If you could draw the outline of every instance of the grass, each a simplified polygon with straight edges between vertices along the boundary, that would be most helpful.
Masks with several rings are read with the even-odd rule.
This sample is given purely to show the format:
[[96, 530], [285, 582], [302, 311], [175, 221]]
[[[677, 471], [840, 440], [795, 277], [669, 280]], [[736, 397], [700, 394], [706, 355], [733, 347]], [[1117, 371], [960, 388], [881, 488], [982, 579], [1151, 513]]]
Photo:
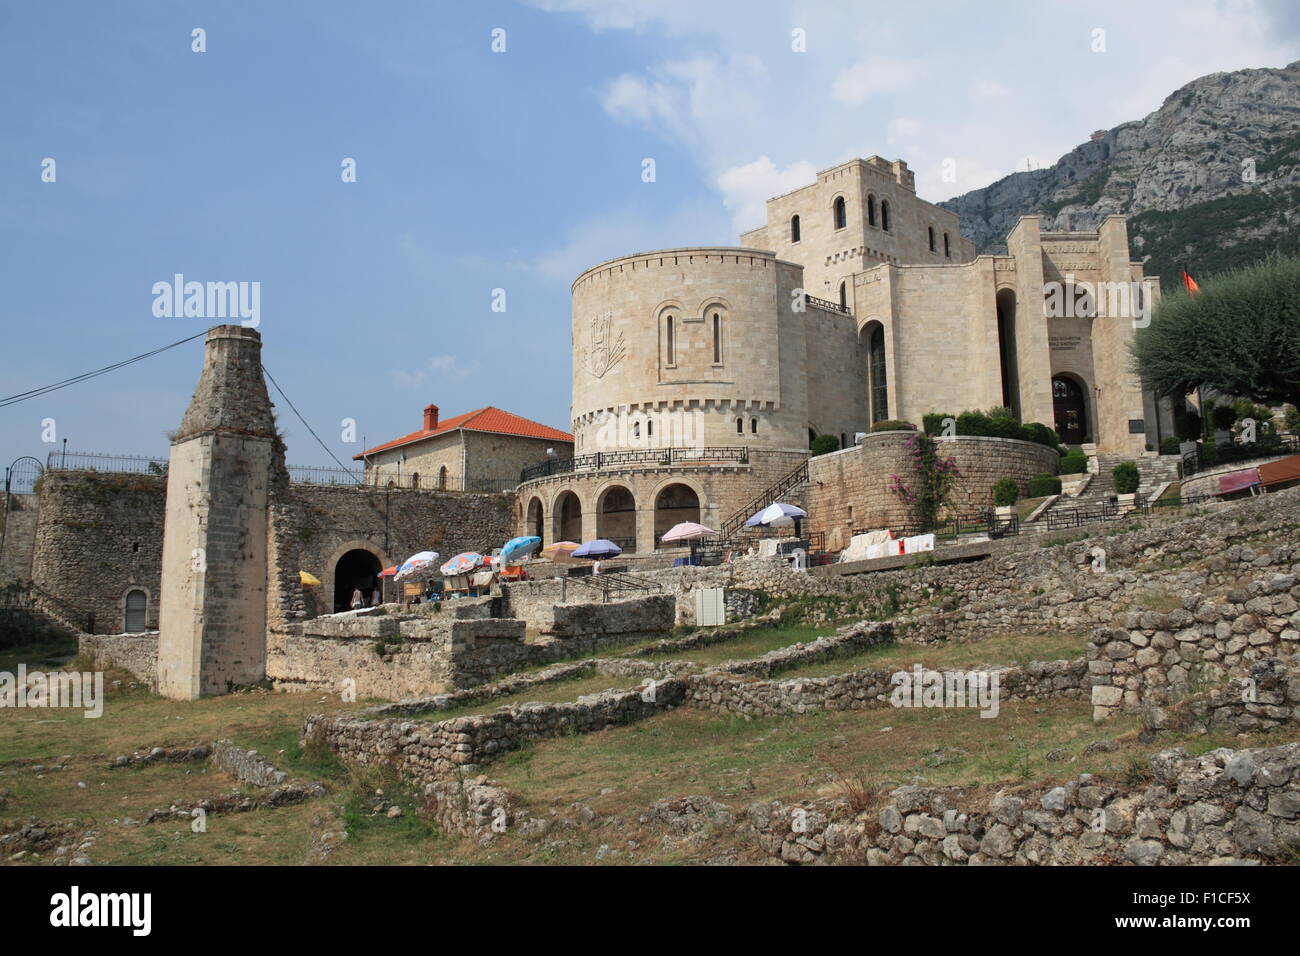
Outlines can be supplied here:
[[623, 678], [596, 674], [594, 668], [586, 668], [577, 674], [566, 679], [544, 684], [509, 695], [471, 703], [446, 710], [429, 710], [412, 715], [411, 719], [438, 721], [461, 716], [489, 713], [502, 707], [530, 702], [565, 702], [574, 700], [578, 697], [611, 689], [628, 689], [642, 686], [643, 680], [638, 678]]
[[674, 651], [648, 656], [642, 659], [653, 661], [685, 659], [704, 665], [712, 665], [726, 661], [759, 657], [766, 653], [798, 643], [812, 641], [818, 637], [833, 634], [836, 629], [831, 625], [814, 626], [794, 625], [774, 628], [761, 628], [743, 632], [736, 638], [726, 642], [679, 651]]

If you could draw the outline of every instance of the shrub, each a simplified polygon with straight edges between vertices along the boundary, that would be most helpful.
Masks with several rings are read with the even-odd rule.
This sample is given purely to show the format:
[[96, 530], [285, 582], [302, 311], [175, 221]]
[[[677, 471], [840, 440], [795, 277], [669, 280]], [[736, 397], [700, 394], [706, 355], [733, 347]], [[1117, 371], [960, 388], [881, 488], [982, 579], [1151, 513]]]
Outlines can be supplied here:
[[1120, 494], [1129, 494], [1137, 492], [1140, 482], [1140, 475], [1136, 464], [1131, 461], [1126, 461], [1115, 466], [1112, 471], [1116, 491]]
[[1160, 449], [1160, 455], [1175, 455], [1180, 453], [1180, 447], [1181, 443], [1179, 438], [1174, 436], [1169, 436], [1161, 440]]
[[1053, 429], [1039, 422], [1033, 422], [1022, 425], [1023, 439], [1057, 449], [1059, 445], [1059, 437]]
[[985, 412], [974, 410], [963, 411], [956, 419], [956, 434], [963, 435], [1009, 438], [1033, 442], [1055, 449], [1059, 446], [1059, 439], [1055, 431], [1043, 424], [1038, 422], [1024, 424], [1018, 423], [1008, 408], [998, 407]]
[[1087, 469], [1087, 456], [1080, 450], [1075, 449], [1063, 455], [1060, 462], [1059, 471], [1060, 475], [1075, 474], [1083, 474]]
[[839, 449], [839, 441], [836, 436], [829, 434], [815, 436], [811, 444], [810, 450], [812, 456], [820, 456]]
[[916, 431], [916, 426], [909, 422], [897, 420], [885, 420], [872, 423], [871, 432], [900, 431]]
[[1028, 484], [1028, 496], [1034, 498], [1060, 494], [1062, 489], [1062, 484], [1059, 478], [1045, 473], [1041, 473], [1031, 478]]
[[1285, 426], [1288, 432], [1292, 433], [1296, 433], [1300, 432], [1300, 410], [1293, 406], [1288, 406], [1285, 415]]
[[998, 506], [1012, 506], [1019, 500], [1019, 489], [1015, 480], [1008, 477], [999, 480], [993, 488], [994, 503]]
[[1178, 431], [1178, 437], [1184, 441], [1194, 441], [1203, 437], [1203, 426], [1200, 414], [1193, 410], [1188, 410], [1182, 418], [1182, 427]]
[[923, 429], [925, 433], [933, 436], [941, 434], [943, 430], [943, 424], [945, 420], [951, 418], [955, 420], [955, 417], [948, 413], [937, 413], [928, 413], [923, 416]]

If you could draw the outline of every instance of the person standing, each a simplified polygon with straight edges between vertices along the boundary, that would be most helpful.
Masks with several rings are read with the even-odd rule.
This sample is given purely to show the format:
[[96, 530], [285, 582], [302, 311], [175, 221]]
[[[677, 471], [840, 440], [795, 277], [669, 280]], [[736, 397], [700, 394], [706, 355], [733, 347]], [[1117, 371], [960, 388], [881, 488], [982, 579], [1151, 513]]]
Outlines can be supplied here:
[[351, 599], [350, 605], [351, 609], [355, 610], [363, 608], [365, 603], [361, 589], [359, 587], [354, 589]]

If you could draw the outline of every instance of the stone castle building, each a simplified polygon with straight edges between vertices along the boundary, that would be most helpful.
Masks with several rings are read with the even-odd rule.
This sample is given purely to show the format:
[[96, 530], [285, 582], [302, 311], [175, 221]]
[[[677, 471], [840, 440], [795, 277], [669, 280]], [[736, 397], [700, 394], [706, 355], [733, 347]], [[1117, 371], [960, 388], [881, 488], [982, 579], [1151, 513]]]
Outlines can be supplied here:
[[794, 498], [805, 484], [808, 449], [814, 436], [832, 434], [840, 448], [852, 446], [878, 422], [897, 418], [920, 425], [923, 415], [1007, 406], [1023, 421], [1053, 425], [1066, 443], [1095, 443], [1102, 452], [1137, 454], [1159, 441], [1161, 418], [1129, 368], [1127, 349], [1141, 308], [1150, 308], [1158, 287], [1129, 256], [1125, 219], [1111, 216], [1093, 233], [1042, 233], [1038, 217], [1023, 217], [1008, 237], [1006, 255], [976, 255], [955, 214], [918, 198], [907, 163], [873, 156], [823, 170], [815, 183], [767, 201], [767, 224], [741, 236], [741, 246], [668, 249], [618, 257], [585, 270], [572, 285], [574, 457], [525, 468], [519, 490], [520, 528], [548, 540], [612, 538], [627, 550], [650, 551], [672, 523], [693, 519], [730, 533], [747, 510], [778, 494]]

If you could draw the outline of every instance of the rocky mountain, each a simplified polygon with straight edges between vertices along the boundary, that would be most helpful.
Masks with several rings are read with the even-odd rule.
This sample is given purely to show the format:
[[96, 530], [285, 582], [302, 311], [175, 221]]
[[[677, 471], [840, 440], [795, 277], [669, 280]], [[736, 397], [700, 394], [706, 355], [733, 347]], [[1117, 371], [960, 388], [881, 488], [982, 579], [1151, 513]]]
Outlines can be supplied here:
[[975, 239], [980, 251], [1001, 251], [1005, 236], [1019, 216], [1036, 213], [1044, 217], [1044, 230], [1091, 230], [1108, 214], [1127, 214], [1133, 259], [1146, 261], [1146, 273], [1160, 276], [1165, 287], [1178, 283], [1184, 265], [1197, 277], [1252, 262], [1272, 251], [1300, 252], [1300, 64], [1300, 60], [1282, 69], [1254, 69], [1206, 75], [1175, 91], [1149, 116], [1096, 134], [1046, 169], [1018, 173], [940, 204], [960, 214], [964, 233]]

